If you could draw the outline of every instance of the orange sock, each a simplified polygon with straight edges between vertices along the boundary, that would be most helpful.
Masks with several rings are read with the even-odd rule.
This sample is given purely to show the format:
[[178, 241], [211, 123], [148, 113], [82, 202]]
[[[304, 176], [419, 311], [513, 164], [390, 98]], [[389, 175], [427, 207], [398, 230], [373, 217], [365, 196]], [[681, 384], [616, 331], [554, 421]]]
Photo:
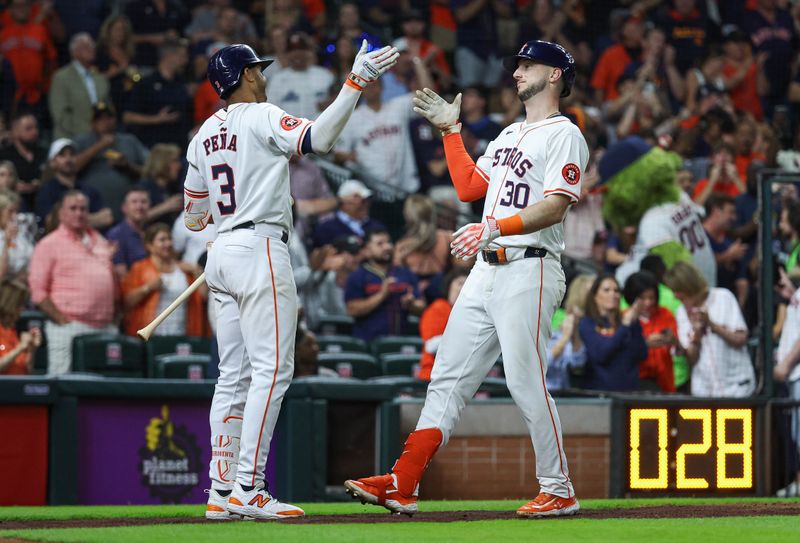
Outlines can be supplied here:
[[425, 469], [443, 441], [442, 432], [437, 428], [428, 428], [412, 432], [405, 443], [403, 452], [396, 462], [392, 470], [397, 477], [398, 490], [404, 496], [409, 497], [413, 495]]

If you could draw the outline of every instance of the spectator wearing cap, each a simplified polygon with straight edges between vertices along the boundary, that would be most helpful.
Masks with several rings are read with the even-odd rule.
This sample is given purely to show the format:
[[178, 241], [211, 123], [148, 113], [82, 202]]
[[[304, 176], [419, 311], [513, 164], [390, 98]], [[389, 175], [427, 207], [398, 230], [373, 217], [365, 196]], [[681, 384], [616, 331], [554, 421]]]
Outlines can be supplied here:
[[44, 326], [48, 344], [48, 374], [57, 375], [69, 372], [72, 366], [71, 345], [73, 337], [81, 334], [98, 333], [116, 333], [116, 327], [112, 325], [115, 301], [115, 284], [112, 266], [112, 255], [115, 248], [89, 225], [89, 201], [81, 191], [68, 190], [63, 195], [59, 211], [59, 226], [35, 246], [31, 262], [29, 279], [33, 302], [49, 317]]
[[189, 21], [189, 15], [183, 3], [177, 0], [133, 0], [124, 5], [124, 13], [131, 22], [136, 46], [136, 64], [142, 66], [155, 66], [160, 60], [159, 48], [166, 43], [178, 37]]
[[797, 37], [793, 18], [789, 10], [779, 7], [777, 0], [757, 0], [755, 9], [746, 11], [742, 23], [742, 28], [749, 36], [757, 56], [761, 53], [765, 53], [762, 74], [762, 81], [765, 87], [761, 93], [765, 116], [771, 119], [774, 107], [787, 103], [787, 91], [791, 81], [792, 71], [789, 67], [793, 65]]
[[723, 28], [723, 43], [724, 63], [722, 71], [723, 80], [736, 110], [749, 113], [758, 121], [763, 120], [763, 112], [758, 91], [759, 72], [763, 70], [763, 66], [767, 56], [764, 52], [754, 55], [748, 35], [735, 26], [731, 25]]
[[55, 138], [73, 138], [86, 133], [91, 129], [93, 106], [100, 102], [108, 102], [110, 98], [110, 83], [94, 66], [96, 47], [94, 40], [88, 33], [83, 32], [74, 35], [69, 41], [69, 49], [72, 62], [57, 71], [54, 76], [48, 97], [50, 113], [53, 120], [53, 132]]
[[618, 43], [607, 48], [598, 59], [591, 77], [590, 86], [595, 92], [595, 98], [598, 103], [613, 100], [619, 96], [617, 85], [618, 80], [631, 62], [638, 61], [641, 53], [642, 43], [644, 36], [644, 23], [637, 17], [630, 17], [622, 23]]
[[321, 247], [330, 243], [341, 236], [355, 235], [358, 239], [363, 240], [367, 231], [375, 229], [385, 229], [384, 225], [379, 221], [369, 216], [371, 192], [362, 182], [354, 179], [346, 180], [339, 188], [337, 194], [339, 201], [339, 208], [332, 217], [319, 223], [313, 233], [313, 247]]
[[290, 189], [291, 195], [294, 200], [295, 212], [295, 229], [304, 240], [311, 236], [313, 225], [317, 220], [328, 215], [337, 208], [338, 202], [329, 185], [322, 171], [316, 163], [307, 157], [303, 156], [293, 155], [289, 161], [290, 179]]
[[33, 210], [36, 194], [41, 185], [42, 169], [47, 160], [47, 151], [40, 146], [39, 131], [39, 125], [35, 116], [29, 112], [19, 112], [11, 119], [10, 141], [0, 149], [0, 160], [8, 160], [15, 166], [18, 178], [15, 189], [22, 198], [22, 208], [26, 211]]
[[679, 70], [684, 74], [693, 64], [695, 59], [704, 55], [710, 43], [717, 41], [719, 34], [719, 29], [697, 6], [696, 0], [672, 0], [672, 6], [656, 24], [665, 30], [668, 42], [675, 48], [676, 54], [675, 62]]
[[376, 338], [389, 335], [407, 335], [413, 331], [407, 319], [410, 314], [419, 316], [426, 306], [420, 295], [417, 278], [409, 269], [402, 266], [393, 266], [393, 246], [387, 230], [369, 230], [365, 236], [364, 247], [365, 262], [348, 277], [345, 292], [345, 299], [348, 314], [354, 318], [353, 336], [369, 342]]
[[353, 234], [339, 236], [330, 244], [313, 250], [309, 257], [309, 266], [312, 270], [310, 275], [300, 292], [305, 318], [309, 328], [316, 330], [320, 323], [321, 318], [328, 316], [347, 316], [347, 309], [344, 299], [344, 288], [347, 282], [347, 278], [359, 267], [359, 255], [362, 250], [362, 243], [360, 238]]
[[270, 98], [270, 102], [281, 108], [291, 115], [315, 120], [321, 111], [319, 104], [327, 97], [329, 88], [333, 81], [333, 75], [327, 70], [314, 64], [315, 58], [312, 39], [306, 34], [297, 32], [290, 35], [288, 39], [286, 55], [287, 65], [268, 78], [267, 94]]
[[148, 156], [148, 151], [135, 135], [117, 131], [117, 118], [110, 104], [106, 102], [98, 102], [92, 109], [91, 131], [75, 138], [76, 162], [83, 181], [89, 186], [97, 190], [103, 200], [112, 211], [115, 223], [122, 219], [121, 207], [125, 193], [141, 176], [142, 168]]
[[148, 148], [158, 143], [173, 143], [182, 147], [186, 146], [188, 133], [191, 126], [190, 108], [192, 103], [183, 75], [188, 63], [188, 53], [185, 43], [178, 41], [171, 41], [163, 44], [159, 49], [159, 58], [158, 65], [154, 73], [141, 79], [133, 88], [128, 97], [123, 115], [123, 121], [129, 128]]
[[65, 194], [70, 191], [77, 190], [87, 197], [88, 223], [92, 228], [105, 229], [113, 223], [113, 215], [110, 209], [104, 203], [98, 191], [90, 186], [82, 179], [78, 177], [77, 164], [75, 158], [75, 145], [73, 141], [65, 138], [55, 140], [51, 145], [48, 155], [48, 162], [53, 174], [53, 178], [42, 186], [38, 193], [36, 201], [36, 214], [42, 223], [55, 205], [62, 200]]

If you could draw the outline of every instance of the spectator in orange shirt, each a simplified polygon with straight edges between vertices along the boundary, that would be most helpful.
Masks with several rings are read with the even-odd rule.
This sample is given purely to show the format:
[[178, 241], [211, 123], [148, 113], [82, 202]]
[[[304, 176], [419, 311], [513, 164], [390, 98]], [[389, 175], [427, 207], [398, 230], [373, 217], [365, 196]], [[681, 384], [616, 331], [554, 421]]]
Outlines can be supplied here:
[[412, 58], [418, 57], [425, 63], [441, 90], [449, 88], [452, 77], [452, 71], [444, 55], [444, 51], [431, 41], [425, 38], [426, 19], [419, 10], [411, 9], [404, 13], [401, 26], [404, 42]]
[[677, 325], [674, 316], [669, 309], [659, 305], [659, 291], [657, 278], [649, 272], [641, 271], [633, 274], [626, 280], [623, 292], [626, 301], [631, 304], [638, 298], [641, 302], [641, 309], [639, 319], [647, 347], [647, 358], [639, 364], [640, 390], [658, 390], [669, 393], [675, 393], [674, 366], [671, 351], [677, 343]]
[[17, 85], [16, 102], [32, 106], [38, 106], [49, 84], [49, 80], [58, 56], [45, 24], [30, 20], [31, 0], [12, 0], [8, 10], [11, 17], [11, 22], [0, 31], [0, 50], [12, 65]]
[[456, 268], [447, 275], [443, 284], [443, 292], [446, 297], [435, 300], [422, 314], [420, 320], [420, 335], [424, 342], [420, 363], [420, 370], [418, 378], [425, 381], [430, 381], [436, 354], [453, 307], [469, 274], [469, 269]]
[[641, 54], [642, 43], [644, 38], [644, 24], [638, 17], [630, 17], [623, 23], [620, 33], [619, 42], [605, 50], [598, 60], [589, 85], [595, 90], [595, 99], [599, 103], [615, 99], [619, 94], [617, 87], [617, 82], [630, 62], [638, 61]]
[[737, 110], [749, 113], [758, 121], [763, 120], [763, 112], [758, 91], [758, 84], [759, 72], [763, 72], [763, 65], [768, 55], [763, 52], [754, 57], [750, 40], [746, 33], [731, 25], [723, 29], [724, 34], [723, 43], [724, 62], [722, 73], [724, 84], [730, 95], [732, 102]]
[[26, 375], [31, 373], [34, 356], [37, 348], [41, 345], [42, 336], [40, 328], [33, 328], [18, 335], [16, 329], [16, 324], [29, 296], [29, 289], [22, 283], [15, 280], [3, 280], [0, 284], [0, 375]]
[[747, 191], [744, 181], [739, 176], [734, 160], [735, 151], [731, 145], [722, 142], [716, 146], [712, 155], [708, 177], [699, 181], [694, 188], [693, 199], [698, 204], [704, 206], [706, 201], [712, 193], [723, 193], [733, 198]]
[[[136, 336], [136, 331], [147, 325], [190, 285], [201, 272], [199, 266], [178, 261], [174, 253], [170, 227], [163, 223], [156, 223], [147, 228], [144, 235], [144, 244], [149, 256], [133, 264], [122, 284], [122, 293], [125, 312], [124, 325], [125, 335]], [[207, 335], [208, 330], [204, 305], [205, 287], [192, 293], [187, 303], [182, 305], [169, 316], [156, 331], [156, 335], [182, 335], [202, 337]]]

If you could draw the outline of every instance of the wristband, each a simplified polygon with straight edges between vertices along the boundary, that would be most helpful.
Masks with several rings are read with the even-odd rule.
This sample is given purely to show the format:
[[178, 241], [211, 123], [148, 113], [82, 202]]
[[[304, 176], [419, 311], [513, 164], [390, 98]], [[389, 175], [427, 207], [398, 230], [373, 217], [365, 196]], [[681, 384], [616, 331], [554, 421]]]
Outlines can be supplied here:
[[524, 233], [524, 225], [521, 217], [518, 213], [514, 215], [497, 221], [497, 225], [502, 236], [506, 236], [519, 235]]
[[441, 134], [443, 137], [448, 135], [451, 134], [456, 134], [461, 132], [461, 130], [462, 126], [460, 122], [457, 122], [457, 123], [446, 128], [441, 130]]
[[362, 92], [365, 87], [370, 82], [365, 79], [352, 72], [351, 72], [344, 83]]

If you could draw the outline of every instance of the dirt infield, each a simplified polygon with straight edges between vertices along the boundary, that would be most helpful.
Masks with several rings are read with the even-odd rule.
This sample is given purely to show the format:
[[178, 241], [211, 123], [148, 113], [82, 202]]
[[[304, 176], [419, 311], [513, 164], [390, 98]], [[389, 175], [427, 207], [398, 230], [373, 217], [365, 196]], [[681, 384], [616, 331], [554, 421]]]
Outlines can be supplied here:
[[[612, 509], [594, 509], [584, 510], [574, 517], [562, 517], [557, 519], [562, 521], [576, 518], [583, 519], [645, 519], [668, 518], [703, 518], [749, 516], [800, 516], [800, 503], [753, 503], [745, 504], [692, 505], [668, 506], [648, 506]], [[317, 515], [282, 521], [281, 522], [295, 524], [314, 524], [414, 522], [448, 522], [494, 520], [517, 520], [521, 522], [527, 520], [516, 516], [514, 511], [461, 511], [457, 512], [422, 512], [411, 517], [386, 513], [377, 513], [334, 515]], [[170, 524], [193, 524], [210, 522], [201, 517], [175, 517], [171, 518], [125, 518], [68, 520], [16, 521], [0, 521], [0, 530], [119, 527]], [[0, 538], [0, 542], [11, 543], [15, 540]]]

